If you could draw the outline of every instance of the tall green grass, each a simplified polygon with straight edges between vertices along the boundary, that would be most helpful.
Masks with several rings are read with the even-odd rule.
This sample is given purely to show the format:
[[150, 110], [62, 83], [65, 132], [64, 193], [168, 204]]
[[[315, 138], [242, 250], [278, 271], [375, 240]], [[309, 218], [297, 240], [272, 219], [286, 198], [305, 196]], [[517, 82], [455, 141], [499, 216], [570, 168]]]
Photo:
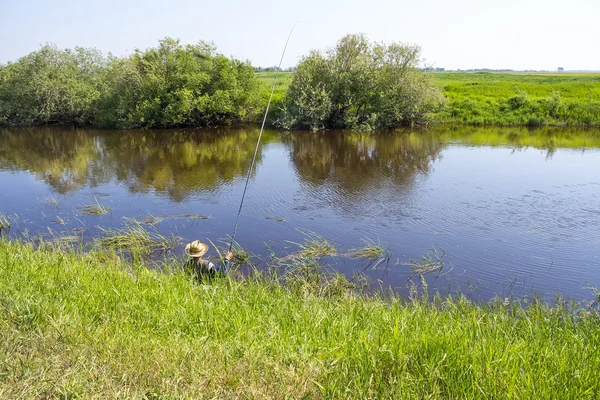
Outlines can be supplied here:
[[463, 123], [475, 125], [524, 125], [531, 126], [554, 125], [573, 125], [600, 126], [600, 74], [568, 74], [490, 73], [436, 73], [435, 75], [447, 101], [447, 107], [433, 118], [438, 121]]
[[5, 229], [9, 229], [11, 225], [10, 220], [6, 215], [1, 212], [0, 213], [0, 230]]
[[598, 313], [592, 309], [561, 303], [551, 306], [534, 302], [525, 306], [502, 301], [476, 305], [461, 297], [427, 300], [429, 296], [415, 296], [410, 302], [393, 295], [363, 295], [351, 290], [329, 291], [305, 290], [311, 283], [300, 278], [293, 284], [280, 285], [277, 279], [258, 274], [248, 278], [222, 278], [201, 286], [179, 269], [176, 261], [165, 261], [165, 273], [144, 268], [143, 264], [125, 265], [117, 258], [110, 262], [94, 253], [76, 254], [46, 247], [36, 250], [28, 244], [0, 240], [0, 398], [400, 398], [404, 399], [439, 398], [599, 398], [600, 342]]
[[[293, 72], [280, 72], [278, 76], [274, 91], [269, 113], [268, 117], [271, 122], [276, 121], [281, 115], [283, 103], [287, 90], [291, 83], [293, 76]], [[264, 105], [266, 106], [275, 80], [276, 72], [260, 72], [255, 74], [259, 79]]]

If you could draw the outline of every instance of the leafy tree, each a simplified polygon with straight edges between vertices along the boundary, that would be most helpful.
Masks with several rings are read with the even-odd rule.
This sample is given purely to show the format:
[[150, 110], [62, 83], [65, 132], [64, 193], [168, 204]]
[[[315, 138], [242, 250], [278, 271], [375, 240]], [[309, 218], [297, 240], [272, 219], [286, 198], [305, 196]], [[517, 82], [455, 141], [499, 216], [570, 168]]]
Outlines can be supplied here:
[[134, 54], [125, 59], [114, 58], [109, 64], [106, 82], [107, 86], [99, 105], [97, 121], [99, 125], [128, 128], [135, 127], [162, 127], [192, 125], [217, 125], [248, 121], [260, 107], [259, 84], [252, 67], [247, 63], [228, 58], [216, 52], [213, 46], [204, 42], [194, 45], [182, 46], [177, 39], [165, 38], [159, 42], [159, 46], [144, 51], [136, 50]]
[[427, 123], [427, 114], [436, 110], [443, 102], [442, 95], [427, 75], [418, 68], [420, 60], [420, 51], [419, 47], [395, 43], [387, 44], [369, 42], [364, 35], [347, 35], [340, 40], [335, 47], [324, 53], [314, 51], [302, 59], [296, 70], [285, 101], [282, 116], [279, 121], [280, 126], [315, 129], [358, 128], [363, 129], [384, 128]]
[[159, 41], [159, 47], [136, 51], [128, 57], [103, 56], [98, 50], [80, 48], [61, 50], [52, 45], [46, 45], [15, 62], [0, 67], [0, 123], [20, 125], [63, 123], [119, 128], [215, 125], [249, 122], [263, 106], [259, 83], [250, 64], [223, 56], [209, 43], [201, 42], [195, 45], [181, 45], [178, 40], [166, 38]]
[[100, 51], [78, 47], [73, 50], [60, 50], [56, 46], [48, 44], [13, 63], [9, 63], [0, 69], [0, 120], [14, 124], [67, 123], [86, 124], [92, 119], [93, 105], [100, 95], [100, 75], [105, 62]]

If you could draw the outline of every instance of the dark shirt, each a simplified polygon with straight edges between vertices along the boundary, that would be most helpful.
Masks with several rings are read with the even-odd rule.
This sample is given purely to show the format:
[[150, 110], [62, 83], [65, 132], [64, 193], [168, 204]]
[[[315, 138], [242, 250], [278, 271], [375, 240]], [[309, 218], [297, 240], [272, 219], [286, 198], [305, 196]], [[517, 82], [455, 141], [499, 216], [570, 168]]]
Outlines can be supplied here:
[[190, 258], [185, 265], [185, 269], [195, 274], [197, 278], [201, 281], [205, 277], [212, 278], [218, 273], [226, 274], [228, 272], [230, 265], [229, 260], [223, 260], [223, 264], [217, 265], [210, 261], [211, 260], [196, 258]]

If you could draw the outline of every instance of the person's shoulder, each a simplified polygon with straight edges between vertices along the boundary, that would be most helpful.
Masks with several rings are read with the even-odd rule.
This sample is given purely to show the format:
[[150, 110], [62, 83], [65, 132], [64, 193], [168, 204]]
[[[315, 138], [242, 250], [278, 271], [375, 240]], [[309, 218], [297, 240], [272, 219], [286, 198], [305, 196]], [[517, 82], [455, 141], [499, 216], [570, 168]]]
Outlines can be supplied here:
[[199, 262], [205, 267], [210, 269], [214, 267], [214, 263], [209, 259], [201, 259]]

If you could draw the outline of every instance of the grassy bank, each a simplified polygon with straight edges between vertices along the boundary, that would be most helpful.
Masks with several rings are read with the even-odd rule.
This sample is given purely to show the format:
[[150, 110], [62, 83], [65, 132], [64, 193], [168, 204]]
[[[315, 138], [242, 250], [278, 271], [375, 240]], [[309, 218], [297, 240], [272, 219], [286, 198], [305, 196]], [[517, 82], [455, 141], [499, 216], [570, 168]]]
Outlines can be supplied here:
[[447, 108], [435, 117], [438, 121], [481, 125], [527, 125], [531, 126], [548, 125], [577, 125], [600, 126], [600, 74], [573, 74], [569, 73], [557, 74], [499, 73], [436, 73], [435, 76], [447, 100]]
[[[280, 118], [282, 110], [284, 98], [287, 90], [292, 81], [293, 72], [280, 72], [278, 76], [274, 91], [269, 114], [269, 120], [272, 124]], [[276, 72], [261, 72], [256, 74], [259, 79], [263, 93], [262, 97], [266, 100], [268, 99], [276, 76]]]
[[283, 285], [273, 278], [221, 279], [200, 286], [168, 264], [162, 273], [97, 253], [78, 255], [49, 249], [35, 250], [29, 245], [0, 240], [0, 398], [191, 398], [536, 398], [597, 398], [600, 390], [597, 372], [600, 368], [598, 314], [561, 305], [530, 304], [527, 308], [498, 302], [476, 306], [462, 298], [404, 301], [396, 297], [364, 296], [352, 291], [342, 278], [312, 279], [300, 272]]
[[[483, 73], [449, 72], [432, 74], [446, 99], [446, 105], [443, 110], [432, 117], [436, 122], [478, 125], [518, 126], [565, 125], [600, 126], [600, 73], [563, 73], [559, 74], [545, 73]], [[280, 75], [275, 99], [282, 98], [291, 80], [291, 73], [283, 71]], [[275, 73], [258, 73], [264, 88], [272, 84]]]

